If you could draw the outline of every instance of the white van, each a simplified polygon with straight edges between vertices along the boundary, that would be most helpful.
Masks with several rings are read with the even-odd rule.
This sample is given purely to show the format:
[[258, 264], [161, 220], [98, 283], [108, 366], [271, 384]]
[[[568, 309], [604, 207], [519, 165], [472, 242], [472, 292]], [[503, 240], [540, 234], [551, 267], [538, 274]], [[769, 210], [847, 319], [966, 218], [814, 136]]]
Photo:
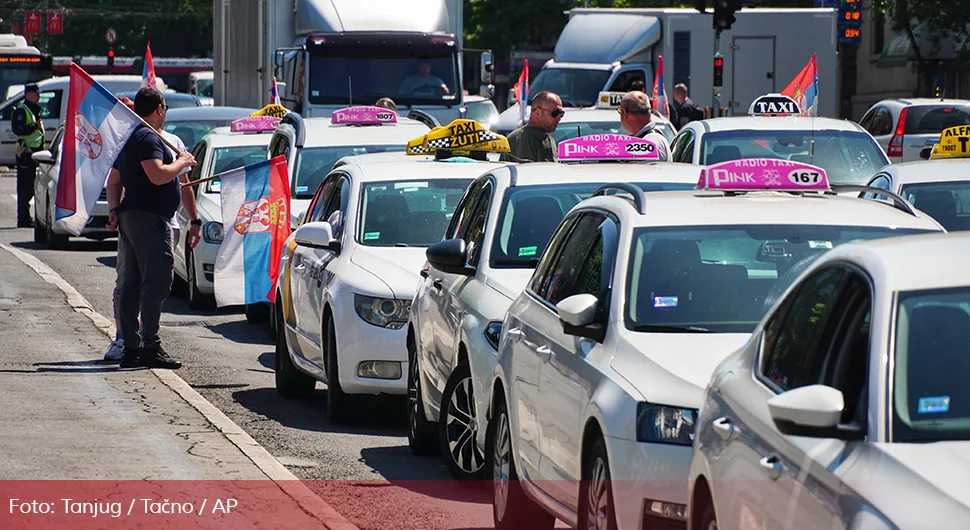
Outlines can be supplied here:
[[210, 106], [214, 105], [213, 92], [214, 75], [212, 71], [202, 71], [189, 73], [189, 93], [196, 95], [202, 100], [204, 106]]
[[[45, 127], [46, 138], [49, 143], [58, 127], [64, 120], [67, 112], [69, 76], [60, 76], [37, 82], [40, 93], [41, 116]], [[0, 164], [12, 167], [15, 163], [16, 137], [11, 130], [11, 120], [13, 112], [23, 101], [23, 86], [18, 91], [0, 105]], [[137, 91], [141, 85], [141, 75], [93, 75], [94, 80], [113, 93]], [[160, 90], [168, 89], [159, 77], [158, 82]]]

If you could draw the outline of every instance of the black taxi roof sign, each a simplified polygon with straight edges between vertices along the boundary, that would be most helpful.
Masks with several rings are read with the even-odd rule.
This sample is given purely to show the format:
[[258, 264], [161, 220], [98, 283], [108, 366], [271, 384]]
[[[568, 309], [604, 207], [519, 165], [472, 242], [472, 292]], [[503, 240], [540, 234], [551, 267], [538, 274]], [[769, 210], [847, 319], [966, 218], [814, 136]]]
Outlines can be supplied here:
[[931, 152], [930, 159], [961, 158], [970, 158], [970, 125], [962, 125], [944, 129], [941, 134], [939, 143], [934, 145]]
[[424, 135], [408, 142], [406, 149], [406, 155], [427, 155], [442, 151], [447, 151], [457, 155], [465, 154], [473, 152], [492, 152], [507, 153], [511, 151], [508, 141], [504, 136], [488, 130], [475, 120], [463, 119], [457, 119], [446, 126], [436, 127]]
[[601, 109], [614, 109], [619, 107], [622, 99], [627, 93], [625, 92], [620, 92], [600, 91], [594, 108]]
[[750, 104], [748, 114], [758, 116], [786, 116], [797, 115], [801, 113], [800, 107], [796, 101], [790, 97], [780, 94], [767, 94], [757, 98]]

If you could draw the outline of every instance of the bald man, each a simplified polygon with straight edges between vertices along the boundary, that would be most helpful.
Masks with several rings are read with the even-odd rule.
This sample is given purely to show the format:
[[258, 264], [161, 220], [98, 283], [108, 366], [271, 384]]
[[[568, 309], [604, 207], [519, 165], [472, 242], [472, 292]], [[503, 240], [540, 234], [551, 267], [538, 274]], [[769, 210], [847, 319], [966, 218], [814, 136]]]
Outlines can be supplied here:
[[502, 155], [501, 160], [520, 162], [528, 161], [537, 162], [555, 162], [558, 157], [557, 145], [555, 139], [549, 134], [555, 131], [564, 114], [561, 98], [551, 91], [540, 91], [532, 100], [530, 117], [528, 123], [508, 135], [511, 153]]
[[649, 98], [645, 93], [638, 91], [628, 92], [622, 99], [618, 110], [622, 127], [631, 135], [652, 141], [657, 145], [661, 161], [669, 161], [670, 147], [669, 143], [664, 135], [656, 129], [656, 124], [652, 119], [652, 110]]

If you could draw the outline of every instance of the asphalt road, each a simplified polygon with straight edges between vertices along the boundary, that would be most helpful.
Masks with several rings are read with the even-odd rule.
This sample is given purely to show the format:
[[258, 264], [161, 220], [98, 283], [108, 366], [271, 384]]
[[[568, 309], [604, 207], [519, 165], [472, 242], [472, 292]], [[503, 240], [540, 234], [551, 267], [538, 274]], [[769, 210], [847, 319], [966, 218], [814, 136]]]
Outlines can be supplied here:
[[[360, 424], [349, 427], [330, 424], [325, 414], [326, 386], [320, 382], [313, 397], [299, 401], [284, 400], [276, 394], [274, 379], [274, 347], [265, 330], [248, 325], [240, 307], [201, 313], [189, 309], [185, 299], [175, 295], [166, 302], [160, 334], [168, 352], [184, 362], [177, 374], [235, 422], [345, 517], [362, 528], [431, 529], [492, 528], [489, 490], [453, 483], [441, 459], [413, 457], [407, 447], [403, 398], [376, 398], [362, 411]], [[104, 317], [112, 318], [111, 297], [115, 278], [116, 242], [72, 239], [66, 251], [55, 251], [33, 242], [32, 230], [12, 228], [16, 225], [15, 179], [8, 174], [0, 176], [0, 241], [34, 254], [76, 288]]]

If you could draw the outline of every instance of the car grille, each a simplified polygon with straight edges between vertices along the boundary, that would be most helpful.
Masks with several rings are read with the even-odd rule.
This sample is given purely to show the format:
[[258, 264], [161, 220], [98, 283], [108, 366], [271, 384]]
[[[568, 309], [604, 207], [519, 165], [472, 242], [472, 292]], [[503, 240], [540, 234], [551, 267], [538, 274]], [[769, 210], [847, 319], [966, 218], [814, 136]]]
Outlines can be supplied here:
[[101, 201], [106, 201], [107, 199], [107, 193], [106, 189], [102, 189], [101, 193], [98, 200]]

